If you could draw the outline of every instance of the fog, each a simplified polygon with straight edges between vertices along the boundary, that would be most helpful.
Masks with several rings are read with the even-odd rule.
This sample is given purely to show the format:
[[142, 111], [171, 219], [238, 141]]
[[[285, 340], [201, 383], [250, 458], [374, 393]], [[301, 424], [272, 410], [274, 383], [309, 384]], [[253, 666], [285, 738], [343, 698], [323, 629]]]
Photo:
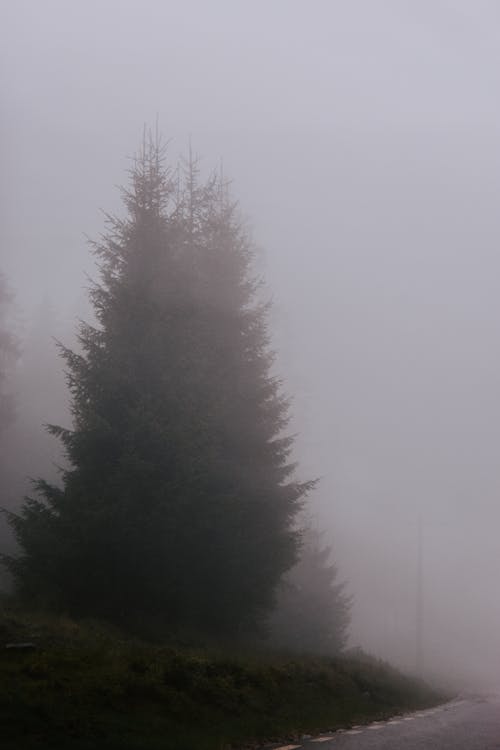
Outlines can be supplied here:
[[[127, 159], [139, 145], [144, 123], [160, 123], [174, 161], [191, 140], [206, 170], [221, 163], [261, 250], [260, 260], [273, 301], [272, 326], [279, 370], [291, 395], [297, 457], [303, 475], [322, 478], [310, 502], [316, 521], [331, 539], [337, 564], [354, 598], [351, 641], [409, 670], [416, 669], [419, 524], [421, 528], [423, 674], [475, 686], [495, 683], [500, 655], [499, 543], [500, 447], [500, 147], [500, 6], [487, 0], [375, 0], [213, 2], [19, 1], [4, 4], [1, 37], [1, 266], [16, 294], [16, 317], [30, 382], [20, 383], [16, 439], [29, 448], [14, 450], [16, 477], [49, 472], [57, 457], [52, 438], [34, 437], [43, 422], [67, 419], [67, 397], [51, 335], [72, 341], [77, 317], [88, 314], [85, 287], [95, 270], [84, 235], [97, 236], [104, 226], [102, 212], [121, 211], [117, 186], [126, 182]], [[47, 321], [36, 334], [33, 321]]]

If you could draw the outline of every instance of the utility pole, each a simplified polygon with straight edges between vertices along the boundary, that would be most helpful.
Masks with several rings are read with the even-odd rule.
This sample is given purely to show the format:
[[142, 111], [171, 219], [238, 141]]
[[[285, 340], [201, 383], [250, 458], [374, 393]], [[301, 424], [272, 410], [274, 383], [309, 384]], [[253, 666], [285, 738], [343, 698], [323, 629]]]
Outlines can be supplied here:
[[417, 542], [417, 570], [416, 593], [416, 673], [421, 678], [423, 674], [423, 663], [424, 659], [423, 646], [424, 613], [423, 610], [423, 530], [422, 517], [419, 515]]

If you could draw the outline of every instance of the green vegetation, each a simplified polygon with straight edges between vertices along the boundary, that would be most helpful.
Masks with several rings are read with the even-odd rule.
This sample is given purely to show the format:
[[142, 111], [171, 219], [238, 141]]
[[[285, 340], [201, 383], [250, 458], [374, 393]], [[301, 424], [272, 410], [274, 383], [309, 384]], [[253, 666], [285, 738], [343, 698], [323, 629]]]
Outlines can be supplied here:
[[269, 619], [268, 624], [270, 640], [274, 645], [287, 648], [293, 651], [306, 651], [310, 653], [324, 655], [333, 655], [341, 652], [347, 643], [350, 620], [351, 597], [346, 593], [346, 583], [338, 581], [338, 573], [336, 565], [331, 561], [331, 547], [323, 545], [321, 533], [309, 524], [302, 530], [302, 545], [299, 562], [284, 576], [278, 591], [276, 606]]
[[[219, 750], [341, 727], [437, 703], [444, 698], [382, 663], [361, 655], [337, 658], [296, 656], [266, 652], [240, 654], [232, 652], [145, 643], [125, 637], [120, 631], [93, 622], [79, 623], [67, 618], [41, 617], [6, 610], [0, 620], [0, 715], [3, 748], [57, 748], [141, 750], [194, 750]], [[33, 641], [35, 649], [5, 649], [4, 643]]]
[[101, 276], [90, 292], [97, 324], [81, 324], [78, 352], [62, 347], [71, 397], [73, 428], [49, 427], [62, 442], [68, 459], [60, 487], [40, 479], [19, 512], [8, 515], [19, 546], [19, 554], [2, 556], [21, 598], [54, 610], [111, 620], [122, 625], [154, 617], [167, 633], [189, 630], [228, 636], [258, 628], [274, 604], [275, 590], [283, 574], [297, 561], [300, 544], [295, 519], [313, 482], [298, 481], [290, 455], [294, 439], [287, 435], [288, 401], [274, 372], [267, 325], [268, 306], [259, 295], [260, 282], [253, 272], [254, 249], [221, 178], [216, 175], [201, 183], [194, 159], [172, 169], [165, 166], [160, 142], [145, 140], [124, 192], [125, 218], [108, 217], [107, 233], [93, 246]]

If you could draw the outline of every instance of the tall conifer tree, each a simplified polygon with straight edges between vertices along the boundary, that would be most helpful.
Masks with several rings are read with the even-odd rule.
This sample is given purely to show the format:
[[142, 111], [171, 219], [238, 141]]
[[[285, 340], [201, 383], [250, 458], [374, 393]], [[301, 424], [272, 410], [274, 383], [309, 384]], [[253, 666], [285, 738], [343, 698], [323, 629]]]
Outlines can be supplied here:
[[163, 150], [157, 141], [145, 140], [123, 194], [126, 218], [107, 217], [107, 233], [92, 247], [99, 261], [100, 279], [90, 292], [98, 324], [80, 326], [80, 352], [63, 348], [74, 419], [72, 430], [52, 425], [49, 430], [62, 440], [69, 460], [59, 488], [41, 480], [19, 514], [10, 516], [22, 552], [5, 560], [21, 594], [70, 611], [118, 619], [156, 616], [168, 628], [186, 628], [228, 634], [254, 625], [271, 606], [277, 581], [296, 560], [298, 541], [293, 522], [311, 483], [297, 481], [289, 457], [293, 440], [285, 434], [289, 406], [273, 373], [267, 328], [267, 306], [258, 299], [259, 282], [252, 273], [253, 248], [228, 197], [224, 181], [216, 176], [201, 184], [193, 158], [174, 172], [165, 167]]

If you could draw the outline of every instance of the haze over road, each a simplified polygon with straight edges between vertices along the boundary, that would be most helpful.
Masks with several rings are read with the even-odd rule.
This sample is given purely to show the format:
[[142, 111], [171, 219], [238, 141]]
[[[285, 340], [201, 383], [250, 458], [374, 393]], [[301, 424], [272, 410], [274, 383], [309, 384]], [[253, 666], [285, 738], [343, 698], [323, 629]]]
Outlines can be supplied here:
[[360, 726], [347, 731], [317, 737], [301, 742], [280, 746], [275, 750], [292, 750], [292, 748], [312, 750], [316, 747], [344, 750], [498, 750], [500, 746], [500, 696], [458, 700], [436, 708], [395, 718], [385, 722], [377, 722], [364, 726]]

